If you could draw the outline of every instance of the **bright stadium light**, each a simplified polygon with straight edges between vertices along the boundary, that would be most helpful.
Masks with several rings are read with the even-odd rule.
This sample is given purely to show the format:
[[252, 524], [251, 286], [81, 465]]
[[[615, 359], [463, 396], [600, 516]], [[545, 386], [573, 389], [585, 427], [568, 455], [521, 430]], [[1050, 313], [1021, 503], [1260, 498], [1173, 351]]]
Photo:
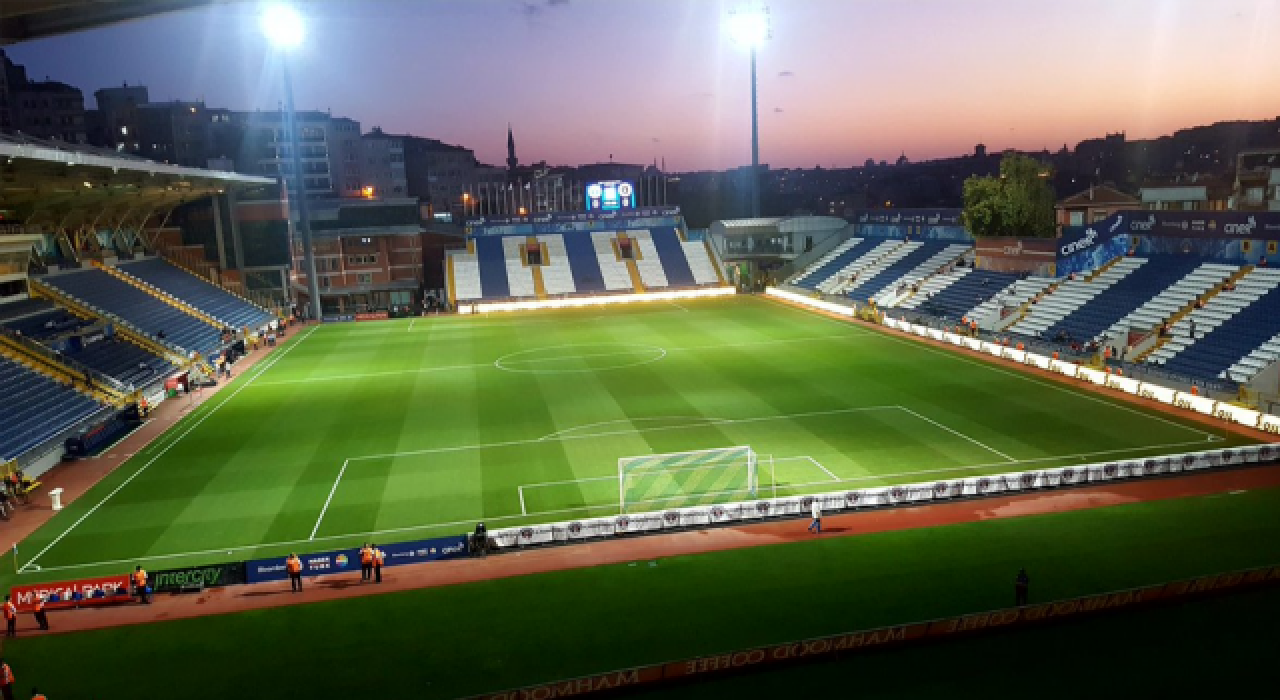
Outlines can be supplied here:
[[759, 168], [758, 110], [756, 58], [757, 51], [772, 35], [771, 23], [768, 8], [763, 6], [736, 9], [731, 12], [726, 23], [726, 29], [730, 37], [734, 42], [749, 48], [750, 54], [751, 88], [751, 125], [752, 166], [749, 178], [752, 217], [760, 217]]
[[297, 47], [301, 44], [304, 37], [304, 31], [302, 17], [293, 8], [287, 5], [278, 4], [268, 6], [263, 13], [260, 22], [263, 33], [274, 46], [279, 49], [289, 50]]

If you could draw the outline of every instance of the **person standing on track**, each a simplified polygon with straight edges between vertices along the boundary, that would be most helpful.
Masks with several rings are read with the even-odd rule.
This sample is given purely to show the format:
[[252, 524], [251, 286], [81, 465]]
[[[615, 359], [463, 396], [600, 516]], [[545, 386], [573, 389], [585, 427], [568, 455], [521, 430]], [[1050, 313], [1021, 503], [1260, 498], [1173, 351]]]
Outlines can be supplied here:
[[363, 547], [360, 549], [359, 553], [361, 564], [361, 578], [362, 582], [371, 580], [373, 571], [373, 551], [369, 543], [364, 543]]
[[49, 626], [45, 609], [45, 595], [41, 594], [37, 596], [33, 614], [40, 630], [49, 630]]
[[148, 604], [149, 600], [147, 592], [147, 573], [139, 564], [132, 575], [135, 592], [140, 603]]
[[384, 564], [385, 558], [382, 550], [378, 549], [376, 544], [372, 544], [372, 554], [373, 570], [376, 583], [382, 583], [382, 577], [381, 570]]
[[3, 609], [3, 614], [6, 624], [6, 637], [16, 637], [16, 626], [17, 610], [9, 595], [5, 595]]
[[46, 696], [41, 693], [38, 688], [32, 687], [32, 700], [47, 700]]
[[1028, 603], [1029, 581], [1029, 577], [1025, 568], [1019, 569], [1015, 582], [1015, 606], [1023, 606]]
[[811, 501], [811, 510], [812, 520], [808, 528], [808, 532], [815, 532], [821, 535], [821, 525], [822, 511], [819, 499], [813, 498]]
[[301, 572], [302, 566], [299, 558], [295, 553], [291, 553], [286, 560], [286, 569], [290, 579], [292, 592], [302, 592], [302, 585]]
[[14, 696], [13, 692], [14, 676], [9, 665], [5, 662], [3, 658], [0, 658], [0, 696], [5, 700], [13, 700]]

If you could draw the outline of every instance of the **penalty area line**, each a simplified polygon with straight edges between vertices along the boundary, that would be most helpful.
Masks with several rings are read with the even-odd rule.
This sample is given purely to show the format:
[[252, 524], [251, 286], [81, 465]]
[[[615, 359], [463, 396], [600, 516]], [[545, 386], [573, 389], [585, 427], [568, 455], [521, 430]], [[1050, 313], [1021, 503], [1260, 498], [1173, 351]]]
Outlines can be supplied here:
[[339, 484], [349, 463], [349, 460], [344, 460], [343, 464], [336, 478], [314, 526], [309, 536], [308, 540], [315, 540], [316, 535]]

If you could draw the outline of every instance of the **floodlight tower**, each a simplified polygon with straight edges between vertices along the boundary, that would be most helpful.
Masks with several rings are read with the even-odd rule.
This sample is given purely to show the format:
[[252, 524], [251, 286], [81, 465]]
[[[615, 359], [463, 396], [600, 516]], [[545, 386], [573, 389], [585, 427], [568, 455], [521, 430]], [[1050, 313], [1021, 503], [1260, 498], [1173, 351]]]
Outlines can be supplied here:
[[751, 217], [761, 216], [760, 201], [759, 173], [758, 111], [757, 80], [757, 51], [772, 35], [771, 23], [768, 7], [761, 5], [752, 7], [739, 8], [731, 12], [728, 19], [727, 28], [732, 41], [748, 48], [750, 53], [752, 165], [749, 180], [751, 203]]
[[272, 5], [267, 7], [261, 18], [261, 27], [264, 34], [276, 51], [281, 66], [286, 112], [286, 126], [289, 136], [292, 168], [297, 192], [298, 226], [304, 250], [304, 272], [307, 277], [307, 287], [310, 300], [310, 318], [317, 321], [322, 319], [320, 296], [314, 255], [304, 174], [301, 165], [300, 146], [292, 84], [287, 53], [300, 45], [304, 37], [303, 19], [293, 8], [286, 5]]

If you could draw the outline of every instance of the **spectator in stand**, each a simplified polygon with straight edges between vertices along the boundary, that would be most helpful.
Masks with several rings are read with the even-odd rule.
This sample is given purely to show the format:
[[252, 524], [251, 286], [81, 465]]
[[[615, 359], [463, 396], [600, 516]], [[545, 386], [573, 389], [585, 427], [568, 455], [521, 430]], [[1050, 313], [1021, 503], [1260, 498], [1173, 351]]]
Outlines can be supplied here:
[[1266, 268], [1268, 263], [1267, 262], [1267, 258], [1264, 256], [1259, 259], [1258, 267]]

